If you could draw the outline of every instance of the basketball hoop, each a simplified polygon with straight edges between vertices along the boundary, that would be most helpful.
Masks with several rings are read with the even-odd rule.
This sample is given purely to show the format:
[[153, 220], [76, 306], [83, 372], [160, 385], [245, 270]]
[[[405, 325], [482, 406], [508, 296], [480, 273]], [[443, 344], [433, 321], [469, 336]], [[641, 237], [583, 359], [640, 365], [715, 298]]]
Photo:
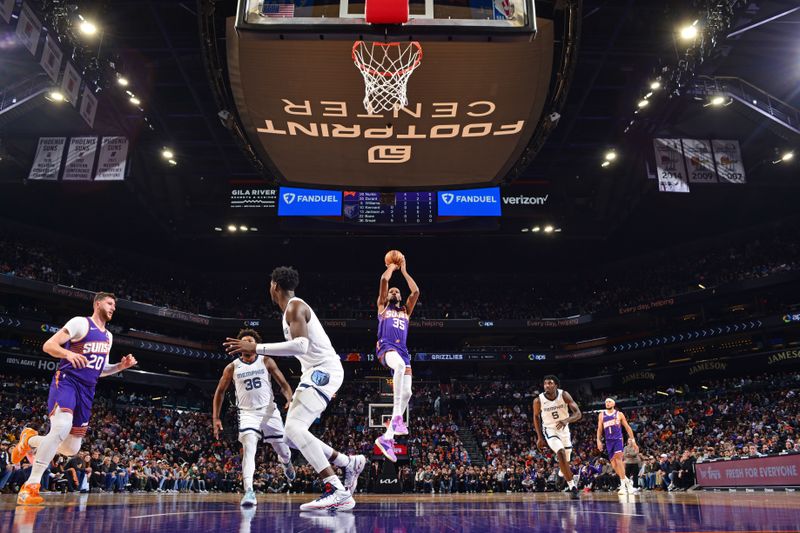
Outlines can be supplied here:
[[407, 83], [412, 73], [420, 65], [423, 53], [420, 43], [416, 41], [411, 41], [406, 43], [394, 42], [387, 43], [355, 41], [352, 51], [352, 57], [355, 64], [363, 76], [365, 84], [365, 96], [363, 102], [366, 111], [370, 114], [374, 114], [384, 111], [395, 111], [407, 106]]

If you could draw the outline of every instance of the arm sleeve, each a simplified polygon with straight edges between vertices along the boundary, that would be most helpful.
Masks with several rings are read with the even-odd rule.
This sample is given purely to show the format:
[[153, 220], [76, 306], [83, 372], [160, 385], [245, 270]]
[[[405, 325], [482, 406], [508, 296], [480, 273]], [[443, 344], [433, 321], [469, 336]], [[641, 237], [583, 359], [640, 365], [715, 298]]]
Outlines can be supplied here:
[[298, 337], [289, 341], [274, 343], [267, 343], [257, 344], [255, 352], [259, 355], [282, 356], [298, 356], [307, 353], [309, 346], [309, 340], [305, 337]]
[[84, 317], [74, 317], [65, 324], [64, 328], [69, 332], [71, 341], [79, 340], [83, 338], [88, 334], [89, 328], [88, 320]]

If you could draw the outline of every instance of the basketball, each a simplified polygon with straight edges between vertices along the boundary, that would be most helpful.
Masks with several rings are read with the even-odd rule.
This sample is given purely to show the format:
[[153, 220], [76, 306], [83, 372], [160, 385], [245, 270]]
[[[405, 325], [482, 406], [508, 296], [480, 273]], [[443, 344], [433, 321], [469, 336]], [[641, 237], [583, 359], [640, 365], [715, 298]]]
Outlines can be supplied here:
[[399, 268], [401, 262], [404, 258], [403, 254], [397, 250], [391, 250], [386, 253], [384, 262], [387, 267], [391, 264], [396, 264]]

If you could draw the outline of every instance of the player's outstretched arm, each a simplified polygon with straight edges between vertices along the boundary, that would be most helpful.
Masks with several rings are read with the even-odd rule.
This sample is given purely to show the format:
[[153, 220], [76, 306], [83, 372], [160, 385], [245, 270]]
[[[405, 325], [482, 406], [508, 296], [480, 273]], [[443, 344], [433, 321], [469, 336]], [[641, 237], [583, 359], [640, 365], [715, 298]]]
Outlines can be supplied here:
[[220, 417], [221, 408], [224, 396], [232, 381], [233, 375], [233, 364], [229, 363], [225, 368], [215, 391], [212, 406], [212, 423], [214, 438], [217, 439], [220, 431], [223, 429]]
[[120, 372], [138, 364], [138, 362], [132, 354], [128, 354], [123, 357], [119, 363], [109, 364], [107, 360], [105, 361], [103, 369], [101, 370], [100, 377], [106, 377]]
[[384, 311], [388, 296], [388, 290], [389, 282], [393, 274], [398, 268], [396, 264], [393, 263], [388, 265], [386, 270], [382, 275], [380, 279], [379, 289], [379, 293], [377, 301], [378, 314]]
[[291, 332], [292, 340], [283, 342], [257, 344], [251, 341], [227, 337], [223, 345], [228, 355], [250, 354], [267, 355], [273, 357], [279, 356], [286, 357], [296, 357], [307, 353], [309, 347], [308, 330], [307, 323], [310, 318], [310, 310], [306, 304], [297, 300], [292, 300], [287, 307], [285, 316]]
[[410, 317], [419, 298], [420, 292], [419, 288], [415, 281], [407, 271], [407, 265], [405, 257], [403, 257], [400, 265], [400, 269], [409, 287], [410, 294], [407, 299], [406, 308], [407, 315]]
[[270, 374], [278, 384], [281, 389], [281, 391], [287, 402], [287, 405], [291, 403], [293, 392], [289, 384], [284, 375], [277, 365], [274, 360], [267, 356], [264, 356], [265, 365]]

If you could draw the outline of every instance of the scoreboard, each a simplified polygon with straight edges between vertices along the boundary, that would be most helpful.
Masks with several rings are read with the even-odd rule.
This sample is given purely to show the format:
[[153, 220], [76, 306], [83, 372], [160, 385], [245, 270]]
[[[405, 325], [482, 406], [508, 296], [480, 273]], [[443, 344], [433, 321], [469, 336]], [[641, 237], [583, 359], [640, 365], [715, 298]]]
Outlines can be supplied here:
[[435, 210], [436, 192], [375, 192], [343, 191], [343, 221], [361, 224], [368, 224], [391, 225], [396, 224], [409, 225], [432, 224], [435, 220]]

